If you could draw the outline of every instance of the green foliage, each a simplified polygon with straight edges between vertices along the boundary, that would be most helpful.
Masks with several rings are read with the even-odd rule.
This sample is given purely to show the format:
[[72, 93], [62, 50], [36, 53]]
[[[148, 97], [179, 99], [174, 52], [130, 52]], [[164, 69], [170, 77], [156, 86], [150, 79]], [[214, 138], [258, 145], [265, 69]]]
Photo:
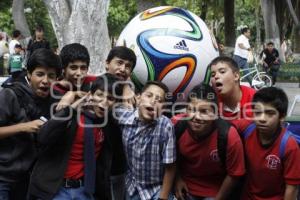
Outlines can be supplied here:
[[51, 47], [57, 47], [57, 41], [48, 13], [47, 9], [44, 4], [43, 1], [39, 0], [25, 0], [25, 4], [24, 7], [27, 8], [31, 8], [33, 12], [27, 13], [25, 13], [27, 21], [28, 24], [30, 29], [31, 35], [34, 35], [34, 30], [37, 25], [43, 25], [45, 31], [45, 37], [50, 43]]
[[120, 0], [112, 0], [110, 4], [107, 22], [110, 36], [115, 37], [119, 35], [123, 29], [127, 24], [136, 14], [136, 2], [133, 0], [126, 0], [128, 1]]
[[290, 82], [299, 82], [300, 84], [300, 64], [283, 64], [280, 68], [279, 72], [278, 73], [278, 79], [279, 81]]
[[260, 2], [256, 0], [242, 0], [244, 1], [238, 0], [240, 1], [235, 1], [235, 13], [236, 19], [235, 17], [236, 23], [236, 27], [242, 25], [246, 25], [252, 29], [256, 28], [255, 27], [255, 9], [260, 7]]
[[11, 9], [11, 2], [8, 0], [1, 0], [0, 3], [0, 31], [3, 31], [9, 34], [13, 33], [12, 32], [13, 27], [13, 23]]
[[[49, 41], [51, 46], [53, 47], [57, 46], [57, 42], [55, 34], [49, 17], [48, 12], [42, 0], [25, 0], [24, 8], [31, 8], [32, 12], [28, 13], [25, 13], [26, 19], [30, 29], [31, 35], [35, 34], [34, 33], [34, 28], [39, 24], [43, 25], [45, 30], [45, 38]], [[7, 32], [11, 36], [12, 32], [15, 28], [12, 16], [12, 0], [1, 0], [0, 5], [0, 30]]]

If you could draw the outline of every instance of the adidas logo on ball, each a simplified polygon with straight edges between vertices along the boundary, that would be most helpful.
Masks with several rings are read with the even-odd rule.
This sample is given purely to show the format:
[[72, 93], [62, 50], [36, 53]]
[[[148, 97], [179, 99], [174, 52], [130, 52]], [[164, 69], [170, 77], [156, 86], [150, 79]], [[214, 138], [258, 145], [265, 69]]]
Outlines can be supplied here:
[[186, 44], [185, 40], [181, 40], [180, 42], [175, 45], [174, 44], [174, 49], [178, 49], [182, 50], [189, 51], [189, 49]]

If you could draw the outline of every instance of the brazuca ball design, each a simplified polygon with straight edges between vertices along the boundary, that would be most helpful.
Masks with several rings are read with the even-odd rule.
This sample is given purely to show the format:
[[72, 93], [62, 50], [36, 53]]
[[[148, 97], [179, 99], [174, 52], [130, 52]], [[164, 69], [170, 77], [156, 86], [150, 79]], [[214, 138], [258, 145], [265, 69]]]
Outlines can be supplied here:
[[184, 9], [167, 6], [162, 7], [158, 7], [147, 10], [139, 14], [131, 20], [122, 32], [117, 42], [117, 45], [125, 45], [134, 50], [137, 56], [137, 63], [131, 77], [136, 87], [140, 88], [145, 84], [147, 80], [160, 80], [168, 86], [173, 95], [173, 101], [180, 101], [185, 100], [188, 92], [196, 85], [204, 81], [209, 82], [207, 67], [211, 60], [219, 55], [215, 39], [203, 21], [196, 15]]

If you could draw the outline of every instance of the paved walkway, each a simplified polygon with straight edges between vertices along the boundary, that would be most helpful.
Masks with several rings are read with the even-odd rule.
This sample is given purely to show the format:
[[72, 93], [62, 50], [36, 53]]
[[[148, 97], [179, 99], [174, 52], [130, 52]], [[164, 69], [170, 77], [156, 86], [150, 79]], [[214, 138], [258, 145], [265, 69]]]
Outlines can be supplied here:
[[[276, 83], [275, 87], [279, 87], [281, 88], [286, 92], [289, 99], [289, 109], [292, 104], [296, 95], [300, 95], [300, 87], [299, 83]], [[293, 115], [300, 116], [300, 99], [298, 103], [297, 102], [294, 109], [293, 110]]]

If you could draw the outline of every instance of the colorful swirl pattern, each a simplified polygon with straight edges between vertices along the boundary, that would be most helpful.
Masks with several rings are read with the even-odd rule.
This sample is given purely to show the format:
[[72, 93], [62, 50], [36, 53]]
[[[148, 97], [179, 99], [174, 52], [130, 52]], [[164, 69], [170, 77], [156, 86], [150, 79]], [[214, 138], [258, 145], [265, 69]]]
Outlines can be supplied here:
[[[155, 12], [146, 11], [140, 15], [140, 20], [146, 20], [155, 17], [165, 15], [172, 15], [180, 18], [184, 20], [192, 27], [192, 31], [186, 31], [178, 29], [164, 28], [159, 28], [147, 30], [139, 34], [137, 38], [137, 43], [141, 51], [147, 66], [148, 74], [148, 80], [161, 80], [171, 71], [179, 67], [185, 66], [187, 70], [182, 81], [178, 85], [173, 94], [176, 99], [176, 94], [184, 91], [187, 86], [190, 82], [194, 74], [197, 65], [197, 61], [196, 56], [190, 53], [180, 54], [170, 54], [163, 52], [159, 51], [152, 46], [149, 41], [150, 37], [165, 36], [174, 36], [185, 39], [196, 41], [202, 40], [202, 33], [199, 26], [191, 15], [186, 11], [182, 9], [173, 7], [166, 7], [162, 9], [154, 11]], [[137, 76], [133, 74], [132, 79], [138, 87], [142, 85]]]

